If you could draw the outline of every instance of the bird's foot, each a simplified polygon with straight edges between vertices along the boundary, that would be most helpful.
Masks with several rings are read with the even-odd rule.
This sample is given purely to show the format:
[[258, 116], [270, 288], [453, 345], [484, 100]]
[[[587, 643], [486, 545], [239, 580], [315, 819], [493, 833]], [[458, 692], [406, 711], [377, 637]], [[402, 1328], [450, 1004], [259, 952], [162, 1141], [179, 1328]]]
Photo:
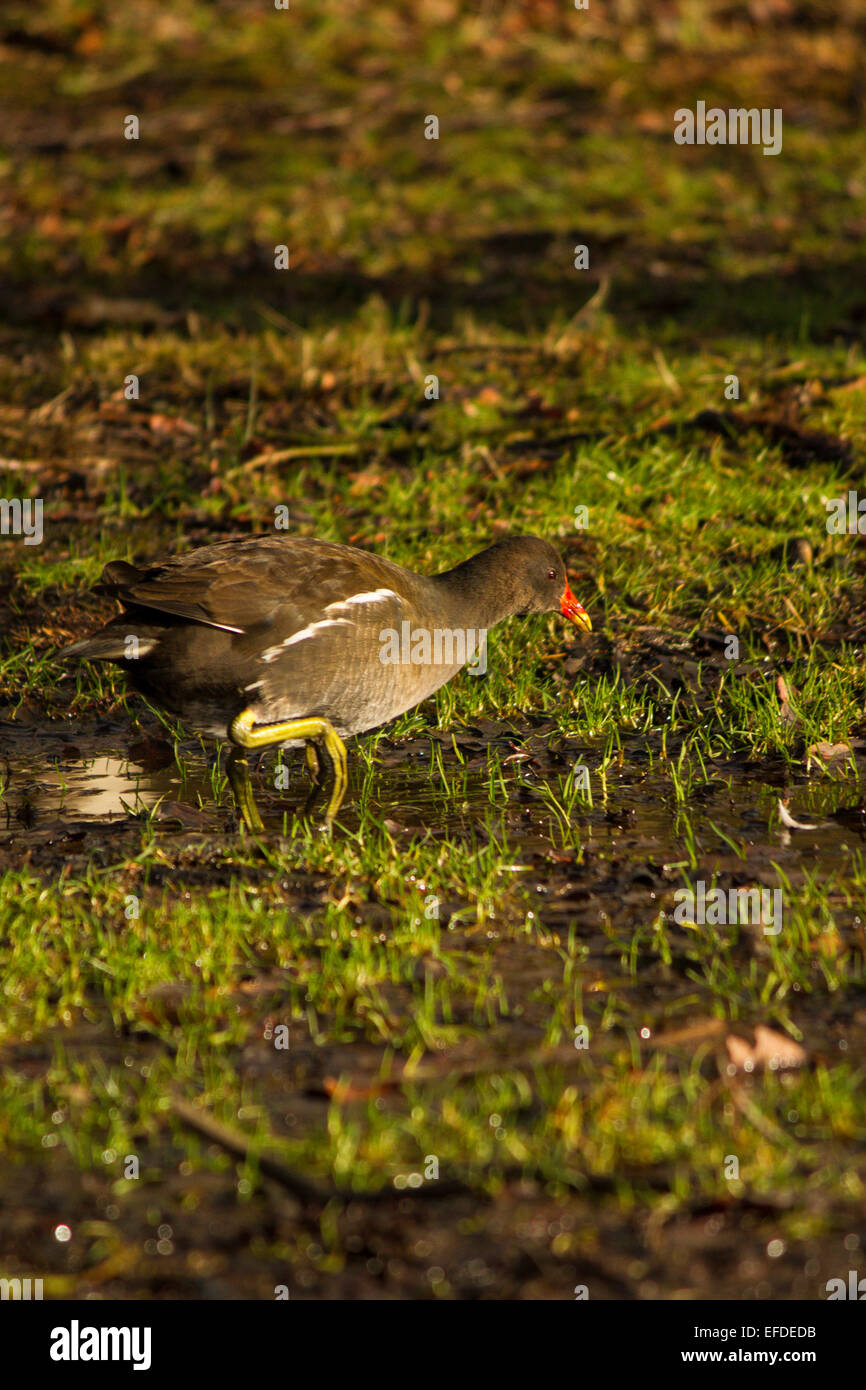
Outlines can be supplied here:
[[246, 757], [233, 748], [228, 759], [227, 772], [242, 825], [253, 834], [261, 834], [265, 828], [255, 801], [249, 771], [249, 766]]
[[[232, 741], [243, 749], [257, 748], [294, 741], [304, 741], [307, 762], [313, 776], [313, 787], [304, 809], [304, 815], [308, 814], [326, 793], [325, 821], [331, 823], [344, 800], [348, 783], [346, 747], [328, 720], [318, 717], [312, 717], [256, 726], [252, 710], [246, 709], [232, 721], [229, 732]], [[247, 820], [243, 802], [239, 801], [242, 816]], [[254, 812], [260, 823], [257, 828], [263, 828], [257, 811]], [[250, 789], [249, 800], [254, 808]]]

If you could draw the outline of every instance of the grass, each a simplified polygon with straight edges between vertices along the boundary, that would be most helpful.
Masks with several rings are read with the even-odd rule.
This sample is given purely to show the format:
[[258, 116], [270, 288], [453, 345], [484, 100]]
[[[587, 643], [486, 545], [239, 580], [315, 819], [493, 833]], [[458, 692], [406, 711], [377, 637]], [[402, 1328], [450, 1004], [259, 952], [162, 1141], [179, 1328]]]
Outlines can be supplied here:
[[[369, 15], [344, 2], [269, 18], [258, 4], [139, 6], [122, 13], [68, 1], [46, 18], [12, 4], [5, 43], [13, 49], [0, 167], [7, 226], [0, 257], [11, 312], [0, 334], [0, 494], [44, 498], [45, 543], [2, 537], [0, 929], [0, 1163], [22, 1215], [0, 1248], [0, 1273], [44, 1276], [48, 1295], [267, 1297], [286, 1282], [295, 1296], [569, 1297], [584, 1282], [594, 1297], [817, 1297], [860, 1256], [863, 1231], [866, 1034], [862, 785], [864, 588], [860, 537], [827, 533], [828, 503], [857, 485], [866, 402], [860, 332], [863, 138], [850, 100], [857, 8], [759, 23], [743, 5], [678, 5], [661, 19], [620, 6], [575, 17], [541, 1], [462, 15], [385, 3]], [[361, 545], [421, 571], [447, 567], [510, 528], [556, 541], [595, 631], [578, 642], [552, 616], [513, 621], [490, 634], [486, 677], [459, 676], [431, 701], [353, 747], [351, 795], [330, 834], [296, 816], [302, 774], [280, 790], [268, 758], [255, 774], [270, 833], [259, 841], [235, 834], [228, 783], [212, 748], [126, 694], [117, 674], [59, 663], [55, 652], [110, 612], [89, 590], [105, 563], [273, 529], [283, 507], [293, 533]], [[698, 99], [777, 106], [785, 89], [785, 154], [673, 146], [671, 112]], [[675, 922], [675, 891], [696, 884], [782, 889], [784, 929]], [[762, 1024], [804, 1046], [805, 1066], [736, 1071], [725, 1043]], [[129, 812], [109, 818], [87, 796], [113, 779]], [[140, 112], [140, 141], [117, 136], [127, 112]], [[837, 761], [808, 755], [817, 743], [851, 745]], [[190, 1124], [184, 1101], [218, 1127], [209, 1135]], [[590, 245], [590, 271], [573, 270], [575, 244]], [[785, 830], [778, 802], [814, 830]], [[440, 114], [440, 140], [422, 138], [427, 113]], [[291, 270], [272, 269], [279, 243], [291, 247]]]

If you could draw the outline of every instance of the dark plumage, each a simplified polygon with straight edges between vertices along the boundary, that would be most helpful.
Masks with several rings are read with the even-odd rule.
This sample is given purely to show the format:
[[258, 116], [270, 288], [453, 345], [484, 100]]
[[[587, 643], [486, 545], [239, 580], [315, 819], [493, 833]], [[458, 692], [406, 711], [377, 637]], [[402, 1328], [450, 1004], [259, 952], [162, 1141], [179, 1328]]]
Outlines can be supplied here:
[[[65, 649], [64, 655], [120, 664], [137, 690], [193, 728], [245, 747], [315, 742], [331, 763], [340, 762], [341, 738], [378, 726], [417, 704], [451, 678], [473, 653], [460, 650], [460, 637], [485, 631], [510, 615], [558, 610], [586, 629], [590, 621], [570, 592], [561, 559], [551, 545], [536, 537], [508, 537], [443, 574], [427, 577], [355, 548], [317, 540], [277, 536], [220, 542], [143, 569], [119, 560], [106, 566], [97, 589], [118, 599], [125, 611], [96, 634]], [[409, 661], [405, 639], [397, 662], [390, 634], [432, 634], [428, 660]], [[292, 721], [320, 722], [327, 730], [291, 729]]]

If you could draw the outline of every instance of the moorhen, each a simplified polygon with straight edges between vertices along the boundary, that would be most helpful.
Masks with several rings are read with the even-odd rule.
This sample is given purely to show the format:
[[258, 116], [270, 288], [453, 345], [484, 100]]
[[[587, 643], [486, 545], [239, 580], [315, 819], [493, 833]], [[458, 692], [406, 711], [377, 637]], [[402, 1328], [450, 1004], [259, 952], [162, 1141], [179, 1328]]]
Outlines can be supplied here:
[[427, 577], [350, 546], [313, 539], [273, 536], [217, 542], [142, 569], [120, 560], [108, 563], [95, 590], [115, 597], [126, 610], [94, 635], [67, 648], [61, 655], [118, 663], [138, 691], [197, 731], [231, 741], [228, 773], [242, 819], [251, 831], [264, 828], [253, 798], [245, 752], [271, 745], [305, 746], [316, 790], [329, 781], [328, 820], [341, 805], [347, 781], [344, 737], [374, 728], [408, 710], [442, 686], [486, 644], [486, 631], [508, 616], [556, 610], [587, 631], [590, 619], [572, 594], [561, 559], [550, 543], [533, 536], [508, 536], [448, 571]]

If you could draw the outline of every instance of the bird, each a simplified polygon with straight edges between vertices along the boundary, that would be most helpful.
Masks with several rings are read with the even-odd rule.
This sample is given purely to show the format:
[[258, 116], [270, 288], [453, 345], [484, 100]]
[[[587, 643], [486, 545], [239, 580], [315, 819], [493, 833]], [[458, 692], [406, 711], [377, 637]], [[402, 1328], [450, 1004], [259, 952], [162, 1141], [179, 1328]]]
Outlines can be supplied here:
[[325, 820], [332, 821], [343, 801], [347, 784], [346, 738], [376, 728], [417, 705], [453, 677], [461, 667], [486, 655], [486, 632], [508, 617], [556, 611], [587, 632], [592, 621], [570, 589], [562, 559], [552, 544], [534, 535], [508, 535], [453, 567], [432, 575], [417, 574], [369, 551], [320, 539], [276, 535], [223, 540], [141, 567], [120, 559], [107, 563], [94, 590], [118, 600], [124, 610], [93, 635], [64, 648], [61, 657], [120, 665], [133, 688], [192, 730], [229, 743], [228, 773], [242, 825], [255, 834], [265, 830], [250, 783], [247, 754], [266, 747], [305, 748], [315, 792], [328, 791]]

